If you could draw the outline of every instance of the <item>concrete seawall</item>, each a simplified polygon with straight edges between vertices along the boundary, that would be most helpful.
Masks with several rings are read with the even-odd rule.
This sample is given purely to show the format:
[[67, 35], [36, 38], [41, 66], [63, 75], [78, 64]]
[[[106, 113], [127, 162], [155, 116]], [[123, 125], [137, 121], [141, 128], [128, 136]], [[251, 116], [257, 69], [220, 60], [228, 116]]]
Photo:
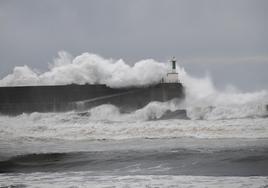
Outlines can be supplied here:
[[72, 85], [50, 86], [34, 86], [12, 87], [0, 87], [0, 113], [3, 114], [14, 115], [22, 113], [39, 112], [53, 112], [73, 110], [84, 110], [97, 105], [104, 104], [113, 104], [119, 107], [123, 111], [130, 111], [144, 106], [152, 101], [166, 101], [175, 98], [184, 98], [183, 86], [179, 83], [161, 83], [153, 86], [141, 88], [110, 88], [104, 85]]

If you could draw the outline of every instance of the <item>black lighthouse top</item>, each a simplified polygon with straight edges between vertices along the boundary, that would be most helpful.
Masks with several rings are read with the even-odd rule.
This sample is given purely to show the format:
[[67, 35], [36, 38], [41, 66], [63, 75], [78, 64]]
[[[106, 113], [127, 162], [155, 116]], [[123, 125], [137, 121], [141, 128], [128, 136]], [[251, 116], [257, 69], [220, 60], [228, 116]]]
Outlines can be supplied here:
[[171, 60], [172, 66], [172, 71], [176, 71], [176, 58], [174, 56]]

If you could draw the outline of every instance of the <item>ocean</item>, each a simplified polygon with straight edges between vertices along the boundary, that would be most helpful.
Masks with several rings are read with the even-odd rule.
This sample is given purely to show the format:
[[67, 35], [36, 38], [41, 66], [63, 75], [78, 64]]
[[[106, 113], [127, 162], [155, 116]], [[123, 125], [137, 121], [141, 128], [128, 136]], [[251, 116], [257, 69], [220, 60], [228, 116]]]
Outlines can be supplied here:
[[[120, 187], [124, 188], [129, 187], [171, 187], [256, 187], [263, 188], [268, 187], [268, 99], [266, 90], [251, 92], [244, 92], [230, 85], [223, 90], [216, 89], [209, 77], [201, 78], [196, 78], [187, 74], [182, 68], [178, 68], [179, 78], [185, 87], [186, 96], [185, 101], [179, 104], [175, 101], [159, 102], [153, 101], [146, 106], [131, 113], [121, 113], [117, 107], [109, 104], [102, 105], [82, 112], [73, 111], [67, 112], [33, 113], [14, 116], [0, 115], [0, 187], [20, 188], [29, 187]], [[29, 80], [37, 84], [42, 84], [49, 80], [52, 84], [61, 83], [62, 72], [67, 71], [70, 80], [78, 79], [78, 84], [83, 84], [85, 80], [89, 82], [93, 79], [80, 75], [97, 66], [97, 70], [102, 70], [95, 61], [83, 60], [89, 57], [86, 53], [86, 57], [81, 56], [72, 63], [55, 66], [51, 71], [40, 75], [32, 72], [28, 67], [16, 68], [13, 73], [0, 81], [0, 85], [16, 85], [20, 83], [27, 84]], [[122, 70], [130, 75], [127, 81], [136, 80], [138, 84], [143, 83], [147, 78], [138, 79], [139, 71], [143, 69], [144, 62], [148, 68], [148, 61], [141, 62], [131, 74], [122, 67], [122, 62], [117, 66], [105, 64], [107, 60], [99, 64], [114, 71], [119, 75], [118, 70]], [[107, 81], [107, 77], [111, 79], [110, 86], [121, 86], [128, 83], [121, 82], [122, 78], [109, 77], [110, 73], [105, 72], [104, 76], [94, 75], [95, 79]], [[158, 79], [151, 74], [152, 82]], [[182, 115], [180, 110], [185, 110], [186, 114]], [[51, 79], [56, 77], [60, 73], [55, 82]], [[128, 71], [132, 68], [124, 66]], [[156, 66], [162, 70], [162, 66]], [[104, 79], [96, 79], [100, 77]]]
[[[268, 117], [253, 117], [209, 120], [185, 119], [146, 120], [135, 113], [129, 114], [121, 114], [115, 111], [116, 107], [108, 105], [103, 105], [94, 110], [98, 111], [99, 116], [85, 113], [72, 112], [60, 113], [40, 113], [24, 114], [13, 117], [0, 115], [0, 187], [7, 187], [268, 187]], [[156, 110], [161, 108], [154, 105]]]

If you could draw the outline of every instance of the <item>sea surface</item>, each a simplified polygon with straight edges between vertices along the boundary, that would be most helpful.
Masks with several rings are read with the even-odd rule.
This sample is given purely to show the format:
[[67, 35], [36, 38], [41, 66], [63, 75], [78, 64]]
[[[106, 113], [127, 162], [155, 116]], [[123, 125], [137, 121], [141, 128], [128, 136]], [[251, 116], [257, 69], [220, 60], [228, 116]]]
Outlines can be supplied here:
[[[235, 117], [225, 118], [226, 114], [220, 118], [216, 115], [212, 116], [212, 111], [208, 112], [212, 108], [196, 109], [188, 112], [186, 117], [177, 118], [174, 114], [167, 119], [160, 118], [167, 113], [162, 111], [164, 103], [152, 103], [146, 107], [129, 114], [121, 114], [115, 106], [103, 105], [85, 112], [45, 113], [38, 113], [24, 114], [17, 116], [0, 116], [0, 187], [132, 187], [263, 187], [268, 187], [268, 120], [265, 105], [255, 108], [261, 111], [252, 116], [233, 118]], [[200, 118], [191, 118], [194, 114]]]

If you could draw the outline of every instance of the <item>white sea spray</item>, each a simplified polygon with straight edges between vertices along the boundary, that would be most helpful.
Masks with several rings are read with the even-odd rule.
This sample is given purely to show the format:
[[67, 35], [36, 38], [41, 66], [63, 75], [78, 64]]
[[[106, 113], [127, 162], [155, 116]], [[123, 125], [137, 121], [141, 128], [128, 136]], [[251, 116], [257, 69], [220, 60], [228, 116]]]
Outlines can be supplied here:
[[49, 65], [49, 70], [40, 74], [27, 66], [15, 67], [12, 73], [0, 80], [0, 86], [5, 86], [46, 85], [76, 84], [104, 84], [114, 88], [130, 86], [144, 86], [159, 83], [166, 74], [168, 69], [166, 64], [157, 62], [152, 59], [142, 60], [131, 66], [126, 63], [121, 59], [117, 60], [110, 59], [106, 59], [96, 54], [84, 53], [74, 58], [66, 52], [59, 52], [59, 57], [54, 60], [54, 63]]

